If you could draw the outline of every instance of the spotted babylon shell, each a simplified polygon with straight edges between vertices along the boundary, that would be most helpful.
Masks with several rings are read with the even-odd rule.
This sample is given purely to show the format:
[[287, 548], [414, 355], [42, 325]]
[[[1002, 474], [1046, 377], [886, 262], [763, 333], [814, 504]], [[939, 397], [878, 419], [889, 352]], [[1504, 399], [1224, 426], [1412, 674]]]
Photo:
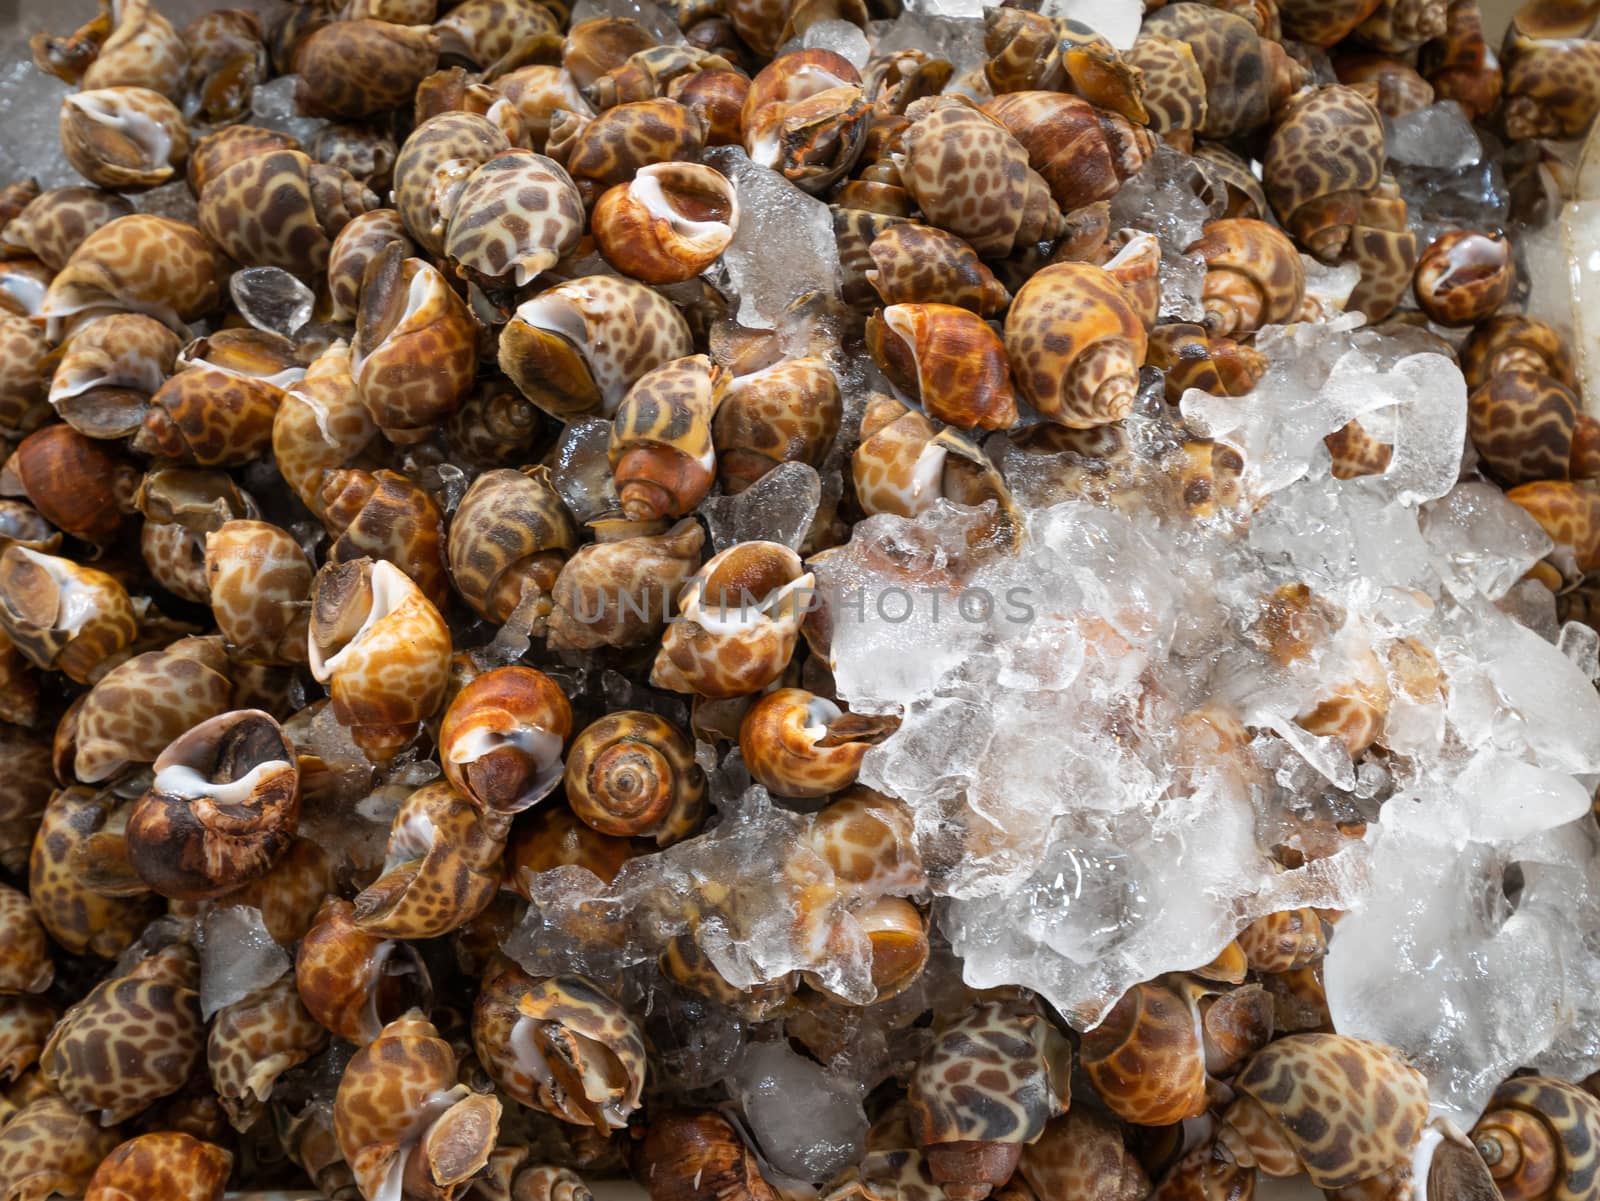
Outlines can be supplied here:
[[313, 676], [329, 688], [335, 714], [370, 758], [388, 760], [414, 736], [421, 723], [437, 709], [445, 689], [451, 645], [449, 631], [439, 613], [404, 572], [384, 560], [357, 559], [345, 564], [325, 566], [317, 577], [313, 594], [309, 662]]
[[1002, 257], [1027, 244], [1056, 236], [1065, 223], [1045, 181], [1029, 165], [1027, 152], [1000, 122], [959, 98], [939, 97], [917, 102], [907, 113], [914, 121], [905, 136], [904, 182], [930, 223], [967, 240], [982, 258]]
[[1468, 405], [1468, 431], [1474, 445], [1493, 475], [1510, 487], [1546, 480], [1561, 480], [1570, 476], [1580, 419], [1579, 396], [1553, 376], [1529, 370], [1507, 370], [1496, 373], [1471, 392]]
[[511, 149], [494, 156], [473, 172], [461, 189], [448, 225], [444, 252], [459, 274], [482, 282], [525, 286], [576, 246], [584, 227], [584, 204], [575, 184], [560, 165], [545, 156], [527, 150]]
[[1280, 324], [1294, 319], [1305, 297], [1305, 273], [1298, 251], [1283, 233], [1262, 221], [1244, 218], [1207, 222], [1200, 239], [1186, 251], [1204, 260], [1207, 272], [1202, 292], [1206, 329], [1222, 336], [1243, 336], [1269, 324]]
[[179, 1131], [163, 1131], [136, 1136], [115, 1148], [99, 1165], [85, 1190], [84, 1201], [129, 1201], [148, 1196], [161, 1198], [165, 1201], [220, 1201], [233, 1161], [232, 1152]]
[[1062, 263], [1046, 267], [1030, 278], [1018, 291], [1005, 320], [1005, 341], [1015, 385], [1022, 396], [1047, 418], [1072, 428], [1089, 428], [1122, 419], [1130, 410], [1147, 347], [1147, 332], [1120, 285], [1101, 268], [1081, 263]]
[[353, 218], [340, 230], [330, 246], [327, 273], [332, 318], [339, 321], [353, 321], [359, 310], [360, 291], [367, 267], [391, 242], [401, 244], [404, 257], [412, 257], [415, 250], [404, 223], [395, 209], [380, 208], [370, 210]]
[[116, 958], [133, 942], [160, 906], [160, 900], [148, 894], [126, 897], [109, 897], [89, 888], [80, 864], [86, 847], [106, 826], [114, 808], [109, 796], [79, 785], [57, 791], [45, 809], [29, 859], [28, 886], [36, 914], [50, 936], [72, 954], [91, 954], [107, 960]]
[[64, 1014], [42, 1052], [39, 1070], [80, 1112], [99, 1112], [104, 1126], [126, 1120], [183, 1086], [202, 1059], [204, 1030], [196, 984], [198, 967], [192, 949], [179, 943], [102, 982]]
[[1341, 85], [1326, 85], [1299, 94], [1287, 106], [1269, 141], [1263, 165], [1263, 177], [1267, 196], [1280, 221], [1306, 251], [1326, 264], [1336, 262], [1345, 249], [1359, 216], [1362, 199], [1378, 188], [1386, 158], [1382, 118], [1373, 104], [1357, 90]]
[[1259, 128], [1268, 122], [1280, 97], [1274, 53], [1282, 58], [1282, 49], [1269, 39], [1263, 39], [1245, 18], [1204, 3], [1172, 3], [1148, 13], [1140, 32], [1188, 44], [1205, 82], [1205, 117], [1196, 132], [1208, 138], [1221, 140]]
[[433, 116], [418, 126], [402, 145], [394, 167], [394, 204], [412, 238], [433, 255], [442, 254], [449, 223], [462, 190], [472, 174], [492, 157], [511, 148], [506, 135], [481, 114], [452, 111]]
[[646, 372], [692, 353], [693, 345], [688, 325], [678, 308], [654, 290], [632, 280], [610, 276], [590, 276], [554, 286], [520, 305], [502, 333], [499, 348], [499, 366], [531, 402], [562, 421], [592, 413], [612, 417], [628, 389]]
[[299, 997], [294, 971], [285, 971], [278, 979], [215, 1013], [207, 1040], [207, 1066], [213, 1088], [235, 1129], [245, 1129], [262, 1113], [281, 1074], [308, 1059], [327, 1045], [328, 1032], [312, 1018]]
[[207, 182], [198, 202], [201, 223], [207, 234], [231, 257], [245, 266], [275, 266], [314, 283], [326, 274], [333, 239], [351, 218], [377, 206], [377, 197], [345, 171], [318, 163], [297, 150], [281, 150], [250, 156], [225, 168]]
[[743, 490], [781, 462], [802, 462], [818, 467], [835, 439], [843, 413], [837, 379], [822, 357], [810, 355], [784, 361], [732, 379], [711, 426], [723, 491], [732, 494]]
[[65, 323], [108, 312], [124, 311], [145, 313], [187, 335], [187, 324], [215, 308], [229, 271], [225, 258], [201, 231], [183, 222], [149, 214], [136, 213], [110, 221], [85, 238], [50, 285], [38, 315], [46, 319], [50, 336], [57, 340]]
[[93, 1116], [81, 1113], [62, 1096], [46, 1092], [28, 1102], [0, 1128], [0, 1192], [19, 1201], [50, 1198], [54, 1196], [81, 1197], [100, 1162], [120, 1141], [121, 1135], [116, 1127], [102, 1127]]
[[1390, 1047], [1335, 1034], [1299, 1034], [1276, 1040], [1250, 1059], [1233, 1083], [1237, 1098], [1224, 1114], [1217, 1141], [1223, 1158], [1273, 1177], [1305, 1172], [1319, 1189], [1340, 1189], [1377, 1176], [1408, 1160], [1429, 1116], [1426, 1080]]
[[133, 205], [117, 193], [93, 187], [67, 186], [43, 192], [0, 229], [0, 250], [26, 252], [36, 257], [53, 272], [60, 271], [81, 241], [108, 221], [133, 213]]
[[362, 118], [409, 103], [422, 79], [434, 69], [438, 55], [438, 37], [425, 26], [409, 26], [368, 19], [333, 22], [311, 33], [298, 50], [294, 63], [299, 79], [295, 98], [303, 114], [338, 118]]
[[1600, 1101], [1584, 1089], [1556, 1079], [1537, 1076], [1513, 1076], [1498, 1087], [1471, 1133], [1474, 1145], [1486, 1164], [1503, 1201], [1572, 1201], [1592, 1191], [1600, 1171]]
[[62, 102], [59, 119], [59, 133], [63, 154], [78, 173], [90, 182], [106, 188], [126, 191], [143, 190], [169, 181], [182, 166], [189, 152], [189, 133], [180, 111], [160, 93], [141, 87], [113, 87], [69, 94]]

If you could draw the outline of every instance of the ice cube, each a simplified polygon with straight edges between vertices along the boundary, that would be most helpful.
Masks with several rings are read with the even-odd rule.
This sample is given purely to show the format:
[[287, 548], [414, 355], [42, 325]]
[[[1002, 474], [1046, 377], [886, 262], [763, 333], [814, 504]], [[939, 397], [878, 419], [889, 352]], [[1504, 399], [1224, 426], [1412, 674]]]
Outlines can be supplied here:
[[734, 182], [742, 214], [737, 233], [722, 257], [732, 288], [739, 298], [738, 322], [750, 328], [773, 328], [789, 303], [809, 294], [837, 295], [840, 286], [838, 255], [831, 211], [824, 202], [801, 191], [779, 173], [752, 163], [741, 147], [725, 146], [707, 150], [705, 160]]
[[297, 277], [277, 266], [248, 267], [234, 272], [229, 281], [230, 295], [241, 316], [253, 327], [291, 340], [311, 319], [315, 298], [311, 289]]
[[906, 8], [895, 20], [876, 22], [873, 27], [878, 55], [883, 55], [908, 50], [920, 50], [951, 63], [957, 76], [986, 62], [982, 14], [938, 14]]
[[620, 510], [608, 453], [612, 422], [599, 418], [584, 418], [570, 423], [563, 430], [553, 454], [552, 481], [575, 520], [581, 524]]
[[201, 921], [196, 936], [200, 958], [200, 1000], [203, 1019], [208, 1020], [219, 1010], [272, 983], [292, 967], [290, 957], [268, 932], [259, 908], [241, 905], [213, 906]]
[[829, 18], [811, 23], [798, 38], [794, 40], [783, 49], [823, 49], [839, 54], [859, 70], [865, 67], [872, 54], [872, 49], [865, 33], [859, 26], [849, 21], [836, 18]]
[[619, 17], [633, 20], [643, 26], [657, 43], [680, 43], [684, 39], [677, 23], [662, 6], [649, 0], [579, 0], [572, 8], [570, 27], [601, 17]]
[[1385, 148], [1390, 161], [1408, 166], [1444, 170], [1462, 168], [1479, 161], [1483, 155], [1483, 147], [1464, 110], [1454, 100], [1444, 100], [1397, 117], [1385, 118]]
[[1205, 222], [1222, 215], [1220, 195], [1212, 205], [1201, 197], [1208, 193], [1215, 194], [1203, 169], [1191, 156], [1158, 142], [1155, 150], [1138, 173], [1125, 180], [1110, 204], [1111, 229], [1132, 227], [1154, 233], [1160, 240], [1164, 254], [1181, 254], [1200, 237]]
[[821, 503], [822, 483], [816, 470], [805, 463], [787, 462], [778, 465], [739, 494], [710, 497], [700, 507], [709, 527], [714, 550], [720, 551], [740, 542], [752, 540], [774, 541], [798, 550], [809, 530]]
[[739, 1063], [733, 1081], [745, 1119], [760, 1151], [780, 1172], [803, 1181], [826, 1182], [845, 1167], [858, 1161], [864, 1149], [868, 1122], [862, 1104], [861, 1088], [854, 1081], [834, 1075], [815, 1062], [799, 1055], [781, 1041], [748, 1044]]
[[251, 124], [289, 134], [305, 146], [328, 122], [323, 119], [303, 115], [297, 106], [295, 94], [299, 85], [299, 77], [293, 74], [280, 76], [254, 86], [251, 95]]
[[1421, 507], [1421, 529], [1447, 586], [1455, 590], [1466, 589], [1496, 601], [1504, 594], [1553, 548], [1549, 537], [1524, 508], [1507, 499], [1501, 489], [1485, 482], [1468, 480], [1458, 483], [1446, 495]]
[[1139, 33], [1144, 6], [1136, 0], [1043, 0], [1037, 11], [1047, 16], [1077, 21], [1107, 38], [1116, 49], [1125, 51], [1131, 48]]

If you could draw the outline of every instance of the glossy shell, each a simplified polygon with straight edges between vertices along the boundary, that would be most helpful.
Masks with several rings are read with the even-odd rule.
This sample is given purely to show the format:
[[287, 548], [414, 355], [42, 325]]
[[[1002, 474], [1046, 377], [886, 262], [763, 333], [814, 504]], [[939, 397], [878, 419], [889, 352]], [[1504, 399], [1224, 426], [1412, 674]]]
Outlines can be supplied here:
[[1505, 1201], [1568, 1201], [1593, 1191], [1600, 1166], [1600, 1102], [1584, 1090], [1559, 1080], [1535, 1076], [1519, 1076], [1505, 1081], [1495, 1092], [1470, 1136]]
[[[1224, 1115], [1217, 1142], [1225, 1158], [1274, 1176], [1306, 1172], [1315, 1186], [1327, 1189], [1343, 1188], [1378, 1175], [1408, 1159], [1428, 1117], [1428, 1095], [1424, 1078], [1387, 1047], [1339, 1035], [1303, 1034], [1279, 1039], [1251, 1058], [1233, 1084], [1238, 1097]], [[1320, 1120], [1306, 1121], [1312, 1111]]]
[[1382, 176], [1385, 153], [1382, 120], [1376, 108], [1361, 93], [1342, 85], [1326, 85], [1297, 96], [1286, 109], [1269, 142], [1264, 161], [1264, 180], [1268, 198], [1282, 223], [1306, 251], [1325, 263], [1335, 262], [1348, 244], [1364, 198], [1376, 188]]
[[1005, 321], [1005, 341], [1017, 390], [1044, 416], [1072, 428], [1087, 428], [1122, 419], [1130, 410], [1147, 343], [1144, 327], [1117, 282], [1101, 269], [1087, 264], [1063, 263], [1043, 268], [1018, 291]]
[[897, 721], [845, 714], [827, 700], [800, 689], [782, 688], [766, 694], [744, 715], [738, 740], [747, 766], [754, 778], [776, 795], [792, 797], [814, 797], [832, 794], [854, 783], [867, 749], [890, 734]]
[[686, 518], [661, 535], [642, 535], [582, 546], [562, 568], [552, 595], [553, 607], [548, 624], [548, 645], [589, 650], [601, 646], [640, 646], [655, 640], [667, 623], [680, 591], [699, 564], [704, 532], [697, 522]]
[[1207, 330], [1215, 334], [1237, 336], [1251, 333], [1268, 324], [1282, 324], [1294, 318], [1305, 296], [1305, 275], [1298, 251], [1286, 236], [1265, 222], [1243, 218], [1209, 222], [1201, 238], [1186, 251], [1201, 258], [1207, 266], [1202, 295]]
[[565, 170], [552, 160], [530, 151], [512, 149], [500, 153], [475, 170], [462, 187], [449, 220], [444, 252], [458, 274], [486, 285], [524, 286], [574, 248], [584, 229], [583, 199]]
[[669, 361], [647, 372], [633, 384], [617, 409], [607, 450], [622, 511], [629, 520], [641, 522], [685, 516], [706, 496], [716, 476], [710, 423], [727, 387], [727, 373], [702, 354]]
[[1508, 239], [1498, 233], [1483, 234], [1457, 230], [1437, 238], [1422, 253], [1417, 262], [1414, 291], [1419, 306], [1433, 320], [1450, 327], [1468, 326], [1493, 315], [1510, 293], [1516, 274]]
[[519, 469], [503, 468], [481, 474], [467, 491], [451, 523], [448, 550], [451, 578], [459, 595], [479, 613], [492, 622], [504, 622], [531, 594], [535, 599], [534, 617], [548, 617], [550, 593], [561, 568], [578, 543], [575, 524], [543, 466]]
[[630, 181], [609, 188], [596, 203], [592, 223], [597, 246], [607, 261], [625, 274], [650, 284], [666, 284], [690, 279], [711, 265], [732, 240], [739, 223], [738, 199], [731, 183], [715, 169], [695, 163], [659, 163], [642, 167]]
[[509, 666], [488, 671], [470, 681], [453, 699], [442, 720], [438, 739], [445, 778], [482, 810], [495, 815], [515, 814], [539, 802], [559, 784], [562, 776], [562, 751], [572, 731], [572, 710], [563, 691], [547, 676], [533, 667]]
[[680, 731], [656, 714], [627, 710], [611, 713], [583, 729], [574, 740], [565, 767], [565, 795], [575, 815], [595, 830], [608, 835], [652, 837], [663, 848], [696, 832], [706, 812], [704, 775], [694, 759], [692, 747]]
[[802, 356], [733, 378], [711, 424], [719, 478], [725, 493], [740, 492], [781, 462], [800, 462], [819, 467], [837, 434], [842, 414], [839, 386], [833, 372], [820, 356]]

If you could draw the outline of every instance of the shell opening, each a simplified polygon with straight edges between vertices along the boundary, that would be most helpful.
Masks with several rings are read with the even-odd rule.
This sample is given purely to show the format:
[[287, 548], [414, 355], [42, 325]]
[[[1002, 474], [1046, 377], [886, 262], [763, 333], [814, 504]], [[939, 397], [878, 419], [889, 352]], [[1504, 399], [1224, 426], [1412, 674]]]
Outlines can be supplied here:
[[471, 765], [496, 752], [509, 750], [521, 756], [532, 768], [515, 801], [520, 808], [531, 805], [547, 796], [561, 780], [564, 772], [562, 756], [564, 741], [561, 737], [541, 727], [524, 725], [505, 731], [491, 729], [482, 725], [469, 728], [454, 740], [448, 754], [450, 762]]
[[114, 100], [93, 92], [68, 95], [64, 102], [90, 121], [125, 136], [151, 164], [166, 164], [172, 147], [171, 136], [163, 125], [142, 112], [118, 105]]
[[47, 284], [37, 277], [22, 271], [0, 271], [0, 294], [7, 296], [30, 315], [37, 314], [42, 304], [47, 288]]
[[843, 715], [842, 709], [825, 698], [814, 696], [805, 708], [803, 729], [805, 734], [814, 741], [827, 735], [828, 726]]
[[378, 1031], [413, 1008], [429, 1009], [432, 1001], [431, 979], [416, 952], [409, 944], [396, 940], [384, 940], [372, 952], [370, 985], [366, 1001], [366, 1019], [372, 1030]]
[[214, 782], [199, 770], [182, 763], [171, 764], [157, 772], [152, 786], [155, 791], [184, 800], [207, 798], [218, 804], [243, 804], [248, 802], [260, 781], [269, 776], [292, 765], [283, 760], [269, 760], [257, 765], [236, 780], [222, 783]]
[[16, 552], [44, 573], [56, 590], [56, 613], [51, 627], [75, 637], [97, 613], [97, 590], [76, 578], [74, 566], [70, 561], [43, 554], [19, 545]]
[[[630, 190], [653, 218], [667, 221], [674, 233], [687, 238], [721, 238], [730, 226], [731, 205], [708, 189], [676, 188], [670, 195], [662, 185], [662, 177], [674, 164], [657, 164], [640, 169], [630, 185]], [[687, 211], [691, 205], [712, 215], [704, 219], [697, 219]]]
[[408, 814], [395, 825], [390, 834], [384, 870], [388, 872], [402, 864], [426, 855], [434, 845], [437, 829], [429, 816], [420, 810]]
[[329, 655], [320, 647], [314, 632], [309, 641], [309, 659], [313, 676], [320, 682], [326, 682], [336, 670], [353, 655], [373, 626], [398, 608], [416, 587], [402, 571], [385, 560], [375, 560], [366, 579], [370, 594], [368, 610], [360, 625], [348, 639], [336, 640], [334, 653]]
[[930, 442], [924, 446], [911, 470], [907, 483], [906, 495], [912, 512], [917, 513], [937, 499], [941, 489], [941, 484], [948, 451], [946, 447], [935, 442]]

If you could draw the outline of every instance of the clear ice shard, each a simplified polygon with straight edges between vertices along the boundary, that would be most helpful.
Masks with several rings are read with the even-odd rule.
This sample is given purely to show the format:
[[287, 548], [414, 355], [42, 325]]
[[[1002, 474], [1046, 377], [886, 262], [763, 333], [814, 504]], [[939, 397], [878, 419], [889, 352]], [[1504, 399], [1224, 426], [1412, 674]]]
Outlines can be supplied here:
[[230, 905], [210, 908], [199, 925], [197, 936], [200, 964], [200, 1000], [203, 1019], [208, 1020], [219, 1010], [274, 982], [293, 966], [289, 955], [272, 937], [266, 928], [261, 910], [250, 906]]
[[294, 275], [278, 267], [248, 267], [235, 272], [229, 278], [230, 294], [241, 316], [256, 329], [291, 339], [311, 320], [315, 297], [311, 289]]
[[704, 160], [734, 182], [740, 206], [739, 228], [722, 258], [732, 290], [739, 297], [738, 321], [747, 327], [774, 329], [785, 307], [808, 294], [836, 295], [839, 287], [839, 263], [831, 210], [825, 202], [802, 191], [777, 172], [753, 163], [741, 148], [728, 146], [708, 149]]
[[798, 1180], [830, 1180], [845, 1166], [857, 1162], [865, 1145], [867, 1126], [860, 1087], [854, 1080], [836, 1076], [813, 1060], [795, 1053], [784, 1041], [748, 1044], [732, 1079], [746, 1123], [767, 1160], [784, 1174]]
[[753, 540], [775, 541], [797, 550], [810, 529], [822, 500], [822, 481], [815, 469], [804, 463], [788, 462], [777, 465], [739, 494], [714, 496], [703, 503], [701, 512], [706, 517], [714, 549], [719, 552], [739, 542]]

